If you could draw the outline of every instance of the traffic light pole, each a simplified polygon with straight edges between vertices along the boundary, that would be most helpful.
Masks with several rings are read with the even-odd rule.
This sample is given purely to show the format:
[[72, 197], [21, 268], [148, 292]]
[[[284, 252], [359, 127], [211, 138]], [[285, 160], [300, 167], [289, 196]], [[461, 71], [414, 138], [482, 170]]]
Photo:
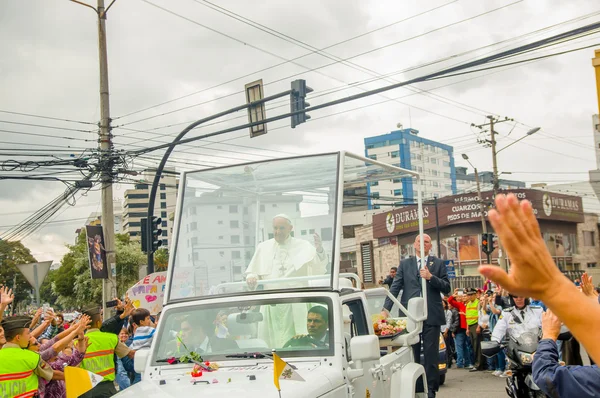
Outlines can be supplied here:
[[[474, 171], [476, 183], [479, 202], [480, 206], [480, 210], [482, 225], [482, 230], [483, 234], [487, 234], [487, 226], [484, 213], [484, 209], [483, 200], [482, 196], [481, 191], [479, 176], [477, 169], [478, 168], [474, 168]], [[491, 254], [486, 252], [487, 264], [491, 264]]]
[[[153, 229], [152, 222], [154, 215], [154, 210], [156, 198], [161, 176], [165, 166], [173, 150], [188, 132], [202, 124], [224, 116], [233, 113], [253, 107], [292, 94], [294, 90], [289, 90], [253, 102], [244, 104], [216, 114], [197, 121], [186, 127], [168, 146], [156, 170], [149, 198], [146, 221], [147, 225], [146, 243], [147, 249], [147, 273], [150, 274], [154, 272], [154, 264], [153, 237], [151, 232]], [[213, 133], [210, 133], [203, 136], [195, 137], [197, 139], [201, 139], [205, 137], [211, 137], [217, 134]], [[225, 130], [222, 134], [230, 131]]]

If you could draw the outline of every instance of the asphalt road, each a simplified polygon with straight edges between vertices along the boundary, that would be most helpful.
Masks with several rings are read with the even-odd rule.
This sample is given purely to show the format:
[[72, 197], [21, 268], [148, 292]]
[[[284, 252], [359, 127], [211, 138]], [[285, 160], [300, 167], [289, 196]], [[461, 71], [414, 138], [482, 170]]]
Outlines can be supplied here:
[[507, 379], [496, 377], [487, 371], [477, 372], [469, 372], [468, 370], [452, 368], [447, 373], [445, 384], [440, 387], [437, 397], [442, 398], [506, 398], [507, 396], [504, 387]]

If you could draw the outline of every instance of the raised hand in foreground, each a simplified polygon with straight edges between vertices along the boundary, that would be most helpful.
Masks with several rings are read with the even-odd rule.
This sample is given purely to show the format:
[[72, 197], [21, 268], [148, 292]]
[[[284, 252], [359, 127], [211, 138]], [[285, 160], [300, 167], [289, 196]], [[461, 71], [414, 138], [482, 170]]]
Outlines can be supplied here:
[[524, 201], [520, 203], [514, 194], [496, 196], [496, 210], [489, 211], [489, 219], [505, 248], [511, 261], [511, 266], [508, 274], [498, 266], [488, 265], [480, 266], [479, 271], [484, 277], [490, 279], [511, 293], [520, 296], [537, 298], [543, 301], [549, 309], [559, 317], [596, 362], [600, 362], [600, 344], [597, 344], [597, 332], [600, 328], [600, 305], [580, 293], [572, 282], [562, 274], [554, 262], [543, 239], [530, 202]]

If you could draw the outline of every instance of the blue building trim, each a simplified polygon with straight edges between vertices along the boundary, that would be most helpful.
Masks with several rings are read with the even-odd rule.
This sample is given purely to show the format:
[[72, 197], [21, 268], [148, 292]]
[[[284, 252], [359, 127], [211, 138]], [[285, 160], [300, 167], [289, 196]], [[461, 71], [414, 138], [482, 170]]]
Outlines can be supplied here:
[[[453, 147], [442, 143], [417, 136], [419, 130], [410, 129], [397, 130], [379, 136], [367, 137], [364, 139], [365, 149], [365, 156], [368, 157], [368, 150], [374, 148], [388, 146], [398, 145], [401, 160], [399, 165], [403, 168], [410, 170], [412, 169], [411, 155], [411, 142], [421, 143], [442, 149], [447, 151], [449, 156], [450, 170], [451, 190], [452, 194], [457, 194], [456, 175]], [[413, 179], [409, 178], [403, 178], [402, 184], [403, 194], [403, 202], [408, 203], [416, 201], [416, 196], [414, 191], [415, 187]], [[370, 185], [371, 184], [367, 184], [367, 191], [370, 198]], [[369, 200], [369, 209], [372, 208], [370, 199]]]

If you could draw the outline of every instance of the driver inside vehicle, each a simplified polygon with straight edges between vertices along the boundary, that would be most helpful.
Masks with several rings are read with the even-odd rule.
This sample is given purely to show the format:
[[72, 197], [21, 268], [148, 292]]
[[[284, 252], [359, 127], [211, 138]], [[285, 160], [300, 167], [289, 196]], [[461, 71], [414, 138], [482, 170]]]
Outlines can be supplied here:
[[199, 318], [189, 315], [181, 321], [180, 331], [176, 339], [171, 341], [167, 344], [166, 351], [167, 356], [172, 355], [179, 356], [187, 354], [191, 351], [201, 354], [206, 353], [215, 353], [238, 349], [237, 345], [234, 341], [227, 338], [220, 338], [214, 335], [215, 325], [213, 321]]
[[329, 347], [328, 316], [328, 311], [326, 307], [318, 305], [310, 309], [307, 314], [307, 328], [308, 334], [294, 336], [283, 345], [283, 348], [292, 347], [296, 347], [325, 348]]

